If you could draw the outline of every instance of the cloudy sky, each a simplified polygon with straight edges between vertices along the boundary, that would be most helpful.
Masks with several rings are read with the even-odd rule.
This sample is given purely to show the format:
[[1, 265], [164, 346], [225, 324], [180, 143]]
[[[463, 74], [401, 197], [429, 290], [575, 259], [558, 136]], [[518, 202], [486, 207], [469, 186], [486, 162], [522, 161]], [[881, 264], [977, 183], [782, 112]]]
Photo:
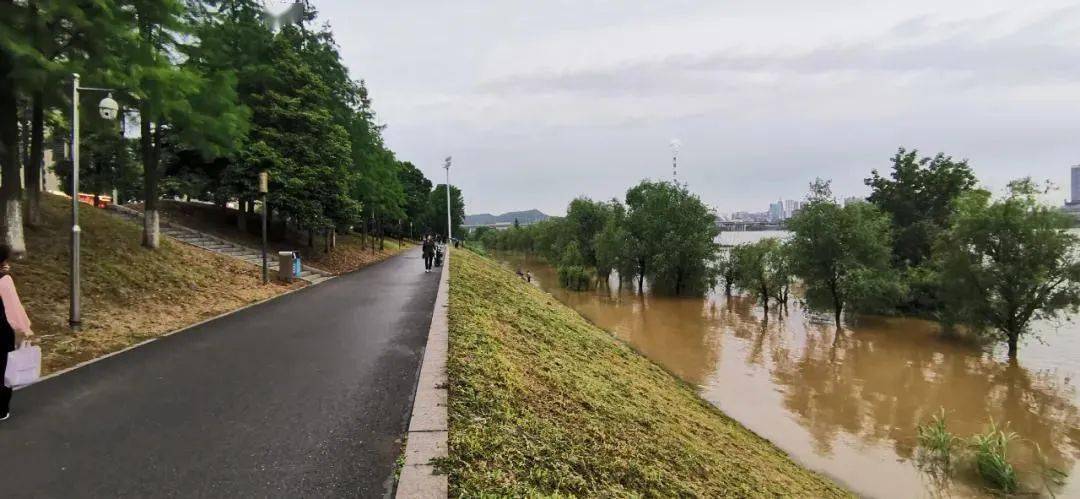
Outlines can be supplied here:
[[389, 146], [434, 179], [442, 179], [441, 159], [453, 154], [452, 183], [463, 188], [469, 213], [538, 209], [562, 215], [569, 200], [581, 194], [600, 199], [619, 196], [642, 178], [671, 178], [670, 140], [680, 139], [679, 179], [719, 211], [764, 211], [771, 200], [801, 198], [813, 177], [831, 178], [837, 195], [865, 195], [862, 179], [874, 168], [884, 169], [898, 146], [968, 158], [985, 186], [999, 190], [1007, 180], [1026, 175], [1058, 183], [1057, 202], [1067, 197], [1068, 166], [1080, 163], [1080, 8], [1075, 1], [935, 1], [873, 2], [851, 1], [546, 1], [389, 1], [315, 0], [323, 18], [329, 20], [352, 73], [367, 82]]

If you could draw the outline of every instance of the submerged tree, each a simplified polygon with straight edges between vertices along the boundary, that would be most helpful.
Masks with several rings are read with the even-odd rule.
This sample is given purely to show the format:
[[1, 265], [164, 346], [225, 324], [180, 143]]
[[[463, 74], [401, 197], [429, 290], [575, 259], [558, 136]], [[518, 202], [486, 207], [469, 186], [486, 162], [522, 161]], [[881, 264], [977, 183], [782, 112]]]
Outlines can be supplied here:
[[643, 181], [626, 193], [628, 244], [625, 252], [636, 264], [639, 292], [642, 288], [644, 278], [648, 277], [655, 291], [680, 295], [701, 295], [715, 284], [715, 269], [712, 264], [720, 248], [715, 240], [719, 233], [714, 216], [699, 198], [680, 185], [669, 182]]
[[762, 306], [765, 313], [769, 313], [769, 301], [783, 295], [781, 290], [790, 279], [786, 270], [787, 266], [781, 261], [784, 257], [781, 242], [775, 238], [766, 238], [755, 242], [738, 245], [732, 249], [731, 262], [733, 269], [733, 279], [738, 287], [752, 294]]
[[987, 191], [975, 191], [960, 197], [953, 223], [937, 246], [943, 293], [947, 302], [950, 319], [988, 331], [1008, 343], [1009, 357], [1016, 359], [1019, 337], [1028, 333], [1033, 320], [1057, 317], [1066, 311], [1075, 313], [1080, 303], [1080, 259], [1077, 254], [1079, 238], [1067, 230], [1071, 225], [1068, 216], [1053, 208], [1040, 203], [1037, 199], [1039, 192], [1029, 178], [1010, 183], [1008, 194], [1002, 199], [993, 201]]
[[876, 169], [863, 182], [873, 190], [867, 200], [889, 215], [894, 228], [893, 251], [894, 260], [901, 266], [917, 266], [930, 257], [932, 246], [939, 233], [946, 228], [954, 208], [953, 204], [958, 196], [975, 188], [976, 178], [966, 160], [957, 161], [941, 153], [933, 157], [919, 157], [917, 150], [907, 151], [901, 147], [892, 159], [892, 170], [888, 177], [881, 176]]
[[863, 202], [852, 203], [842, 207], [832, 197], [828, 182], [819, 180], [812, 184], [808, 204], [788, 222], [788, 227], [793, 233], [790, 243], [792, 271], [804, 282], [806, 303], [812, 310], [832, 310], [838, 328], [843, 312], [851, 309], [874, 310], [892, 303], [900, 291], [900, 285], [890, 264], [890, 219], [872, 204]]

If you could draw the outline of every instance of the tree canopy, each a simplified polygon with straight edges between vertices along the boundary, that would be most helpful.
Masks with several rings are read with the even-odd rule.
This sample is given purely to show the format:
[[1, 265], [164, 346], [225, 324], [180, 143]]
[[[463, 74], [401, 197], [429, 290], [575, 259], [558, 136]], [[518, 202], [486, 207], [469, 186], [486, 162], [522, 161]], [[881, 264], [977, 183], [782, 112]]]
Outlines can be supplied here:
[[976, 327], [1008, 343], [1010, 357], [1016, 358], [1019, 338], [1028, 333], [1032, 320], [1056, 317], [1065, 312], [1075, 313], [1080, 305], [1080, 258], [1077, 254], [1078, 236], [1068, 231], [1071, 222], [1067, 216], [1038, 202], [1039, 191], [1029, 178], [1010, 183], [1007, 196], [994, 200], [988, 192], [981, 190], [966, 193], [957, 201], [957, 212], [946, 235], [939, 241], [936, 251], [949, 319]]

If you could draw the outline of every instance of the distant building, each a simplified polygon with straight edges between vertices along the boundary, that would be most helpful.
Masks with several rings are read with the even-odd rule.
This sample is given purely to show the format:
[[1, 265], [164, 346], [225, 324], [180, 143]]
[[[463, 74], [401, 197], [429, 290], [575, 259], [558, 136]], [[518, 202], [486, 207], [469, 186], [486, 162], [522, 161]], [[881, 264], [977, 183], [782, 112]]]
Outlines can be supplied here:
[[1063, 212], [1073, 217], [1076, 223], [1080, 223], [1080, 165], [1071, 167], [1071, 172], [1070, 199], [1066, 201], [1062, 209]]
[[789, 219], [797, 213], [801, 209], [803, 204], [801, 201], [793, 200], [784, 200], [784, 218]]
[[1076, 165], [1071, 168], [1071, 193], [1070, 200], [1065, 204], [1075, 205], [1080, 203], [1080, 165]]
[[784, 205], [782, 200], [775, 203], [771, 203], [769, 206], [768, 216], [770, 222], [778, 222], [784, 219]]

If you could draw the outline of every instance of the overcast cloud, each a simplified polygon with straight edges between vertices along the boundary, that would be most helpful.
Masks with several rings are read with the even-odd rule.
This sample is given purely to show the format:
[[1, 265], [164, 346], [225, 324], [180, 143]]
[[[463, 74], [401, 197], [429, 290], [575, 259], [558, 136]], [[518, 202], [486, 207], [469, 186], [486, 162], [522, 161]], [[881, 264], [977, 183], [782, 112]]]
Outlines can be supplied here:
[[469, 213], [537, 209], [560, 215], [573, 197], [611, 198], [643, 178], [671, 178], [670, 139], [681, 140], [679, 178], [719, 211], [764, 211], [771, 200], [801, 198], [813, 177], [832, 178], [837, 195], [866, 195], [862, 180], [873, 168], [884, 169], [898, 146], [968, 158], [985, 186], [998, 190], [1010, 179], [1027, 175], [1059, 184], [1055, 202], [1067, 197], [1068, 166], [1080, 163], [1080, 11], [1075, 1], [907, 1], [903, 2], [781, 1], [696, 2], [684, 1], [447, 2], [437, 1], [376, 2], [320, 0], [315, 5], [331, 24], [353, 76], [366, 80], [389, 146], [433, 179], [442, 179], [441, 158], [453, 154], [452, 183], [463, 188]]

